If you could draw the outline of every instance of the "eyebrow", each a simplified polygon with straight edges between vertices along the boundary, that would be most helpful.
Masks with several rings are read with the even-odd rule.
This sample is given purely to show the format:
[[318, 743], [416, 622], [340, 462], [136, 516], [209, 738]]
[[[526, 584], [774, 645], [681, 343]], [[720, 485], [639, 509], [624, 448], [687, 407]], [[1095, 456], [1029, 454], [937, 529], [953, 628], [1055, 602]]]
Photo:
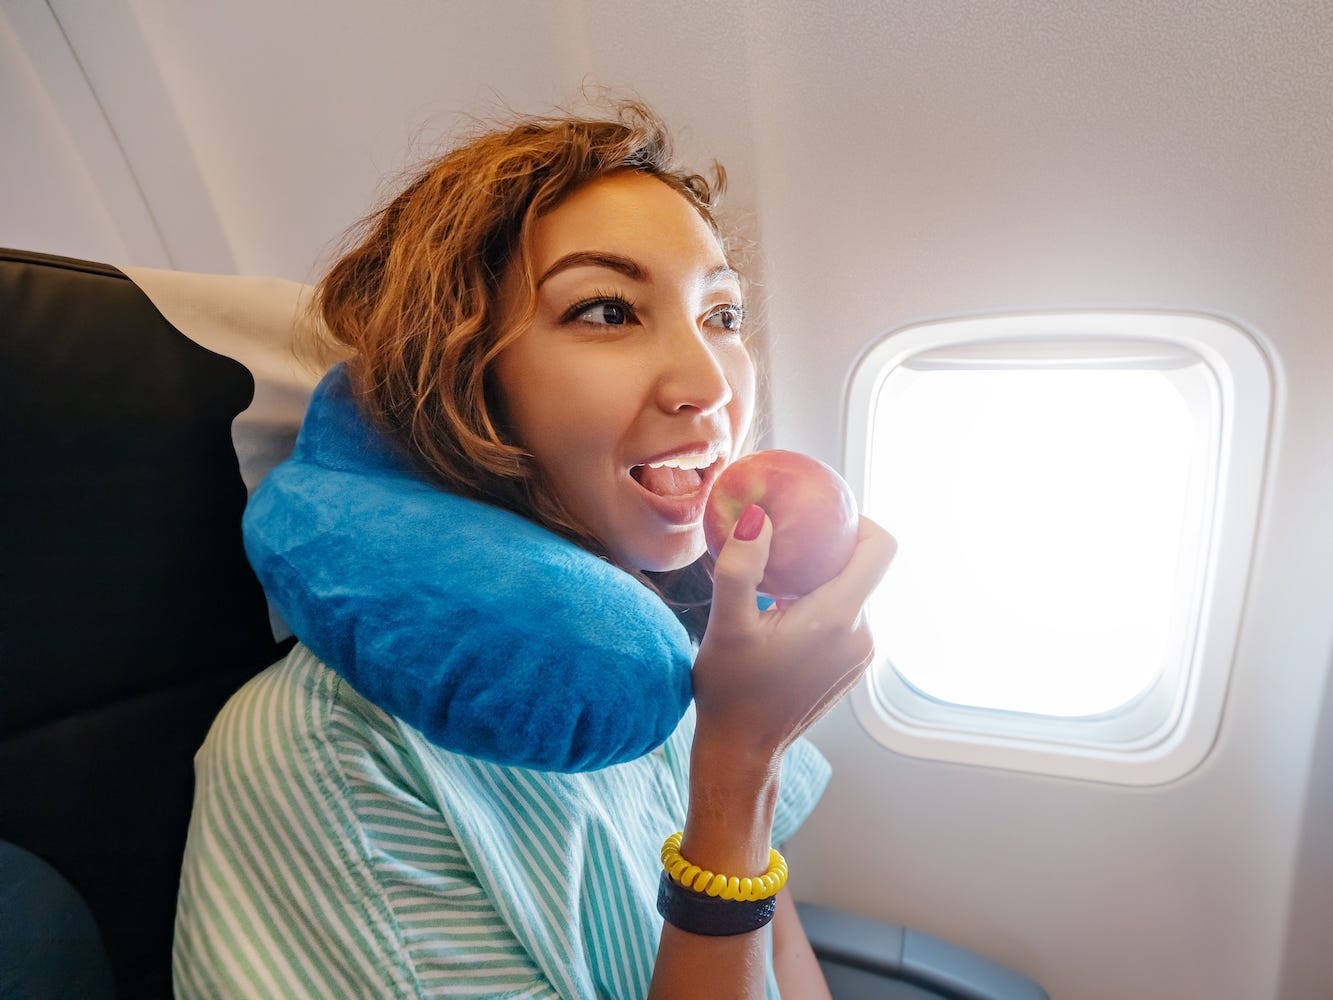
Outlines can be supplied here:
[[619, 255], [593, 251], [579, 251], [562, 256], [544, 272], [537, 282], [538, 287], [555, 275], [569, 269], [577, 267], [600, 267], [616, 271], [634, 280], [643, 280], [645, 276], [643, 268], [631, 259]]
[[[536, 284], [538, 288], [550, 278], [564, 271], [577, 267], [598, 267], [613, 270], [635, 281], [646, 281], [648, 277], [644, 268], [631, 258], [611, 253], [595, 251], [578, 251], [559, 258], [541, 275]], [[728, 265], [722, 264], [709, 270], [704, 276], [704, 284], [711, 286], [728, 279], [740, 282], [739, 274]]]

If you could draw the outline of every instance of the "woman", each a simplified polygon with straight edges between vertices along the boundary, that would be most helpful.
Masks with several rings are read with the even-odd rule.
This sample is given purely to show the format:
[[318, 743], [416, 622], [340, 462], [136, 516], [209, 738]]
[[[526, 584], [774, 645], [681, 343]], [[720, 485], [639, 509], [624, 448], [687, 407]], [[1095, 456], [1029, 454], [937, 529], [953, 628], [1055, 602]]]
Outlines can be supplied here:
[[[346, 371], [357, 406], [424, 478], [446, 490], [515, 512], [635, 576], [677, 612], [699, 644], [692, 674], [694, 707], [661, 746], [630, 761], [579, 773], [527, 770], [444, 750], [352, 690], [303, 647], [242, 690], [222, 713], [198, 759], [199, 784], [178, 912], [175, 971], [178, 995], [690, 997], [828, 996], [770, 845], [794, 831], [822, 790], [828, 767], [800, 735], [856, 681], [873, 654], [861, 607], [892, 559], [893, 539], [864, 519], [855, 555], [840, 576], [803, 599], [761, 613], [756, 599], [773, 527], [758, 506], [746, 511], [710, 571], [700, 521], [710, 482], [745, 446], [754, 411], [755, 375], [744, 326], [743, 288], [712, 213], [725, 175], [711, 183], [674, 167], [664, 127], [645, 107], [626, 105], [616, 120], [532, 119], [480, 136], [439, 160], [375, 217], [362, 240], [336, 263], [318, 293], [332, 335], [352, 352]], [[719, 898], [688, 883], [699, 868], [737, 878]]]

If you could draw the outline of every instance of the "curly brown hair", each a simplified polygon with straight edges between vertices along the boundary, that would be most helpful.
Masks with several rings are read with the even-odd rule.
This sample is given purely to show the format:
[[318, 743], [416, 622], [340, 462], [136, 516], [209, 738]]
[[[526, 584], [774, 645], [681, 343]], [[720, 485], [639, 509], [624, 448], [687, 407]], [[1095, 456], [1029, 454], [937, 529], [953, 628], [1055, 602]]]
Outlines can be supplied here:
[[[398, 195], [363, 221], [346, 250], [317, 287], [315, 305], [332, 337], [352, 352], [347, 365], [354, 389], [367, 415], [433, 480], [445, 489], [513, 510], [605, 557], [605, 548], [590, 530], [574, 521], [546, 482], [532, 457], [508, 429], [492, 370], [497, 357], [524, 330], [536, 307], [528, 240], [534, 220], [555, 208], [578, 187], [600, 176], [629, 169], [655, 176], [684, 196], [727, 247], [714, 212], [726, 182], [725, 170], [715, 162], [710, 179], [682, 168], [674, 158], [671, 138], [663, 120], [641, 102], [621, 102], [613, 117], [599, 119], [570, 116], [524, 117], [478, 133], [426, 167]], [[706, 566], [655, 577], [655, 588], [675, 606], [698, 606], [707, 603]], [[501, 280], [516, 267], [527, 288], [528, 303], [518, 322], [501, 323]]]

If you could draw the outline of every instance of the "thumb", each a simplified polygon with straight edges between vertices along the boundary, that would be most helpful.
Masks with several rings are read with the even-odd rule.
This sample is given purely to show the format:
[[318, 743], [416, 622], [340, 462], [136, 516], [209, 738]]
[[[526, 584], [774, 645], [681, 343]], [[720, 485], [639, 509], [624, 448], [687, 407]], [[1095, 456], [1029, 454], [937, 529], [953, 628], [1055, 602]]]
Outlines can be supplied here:
[[763, 577], [768, 558], [772, 534], [772, 522], [761, 507], [752, 503], [743, 511], [717, 556], [713, 573], [714, 583], [710, 618], [731, 621], [745, 620], [756, 613], [758, 587]]

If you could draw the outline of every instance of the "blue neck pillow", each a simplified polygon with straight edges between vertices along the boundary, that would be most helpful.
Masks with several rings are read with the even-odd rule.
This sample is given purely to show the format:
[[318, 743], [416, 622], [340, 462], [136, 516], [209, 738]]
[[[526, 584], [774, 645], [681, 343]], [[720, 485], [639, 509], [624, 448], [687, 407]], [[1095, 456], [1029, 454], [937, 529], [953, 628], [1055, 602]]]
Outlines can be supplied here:
[[692, 644], [683, 626], [661, 600], [635, 578], [563, 538], [511, 512], [443, 491], [422, 478], [365, 419], [353, 397], [344, 364], [326, 374], [312, 396], [293, 454], [266, 477], [248, 504], [243, 524], [247, 554], [268, 596], [298, 638], [365, 698], [417, 729], [439, 747], [496, 763], [550, 771], [586, 771], [637, 758], [664, 742], [682, 718], [691, 698]]

